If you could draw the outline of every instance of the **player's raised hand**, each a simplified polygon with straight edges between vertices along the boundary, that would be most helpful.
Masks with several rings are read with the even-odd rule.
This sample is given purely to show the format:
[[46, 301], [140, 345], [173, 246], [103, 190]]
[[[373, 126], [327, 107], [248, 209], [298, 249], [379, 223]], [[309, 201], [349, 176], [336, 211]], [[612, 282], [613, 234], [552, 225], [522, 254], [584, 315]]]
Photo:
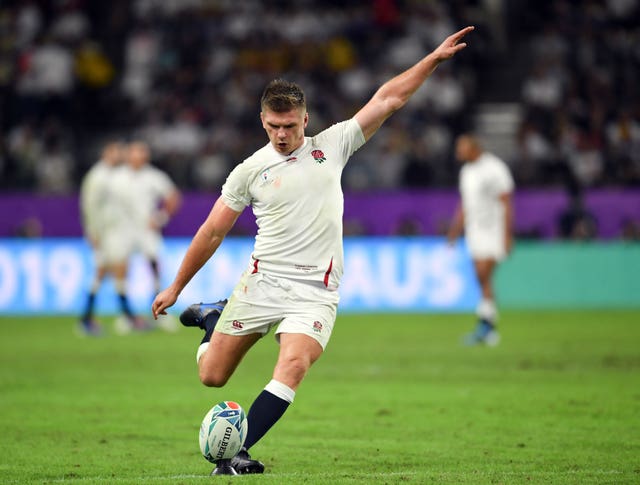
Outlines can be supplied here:
[[158, 294], [154, 300], [152, 304], [152, 312], [155, 320], [160, 315], [166, 315], [166, 309], [172, 306], [176, 301], [178, 295], [169, 287]]
[[467, 43], [460, 43], [464, 36], [476, 28], [473, 26], [468, 26], [446, 38], [433, 52], [436, 58], [440, 62], [446, 60], [454, 56], [458, 52], [466, 47]]

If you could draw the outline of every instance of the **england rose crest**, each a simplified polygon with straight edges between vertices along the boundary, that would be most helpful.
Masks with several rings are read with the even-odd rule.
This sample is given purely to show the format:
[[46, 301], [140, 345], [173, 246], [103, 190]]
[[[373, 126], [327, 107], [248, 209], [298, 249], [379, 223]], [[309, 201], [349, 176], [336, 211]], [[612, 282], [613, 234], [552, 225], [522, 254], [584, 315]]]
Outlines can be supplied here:
[[312, 150], [311, 154], [316, 162], [317, 163], [322, 163], [326, 161], [325, 155], [324, 154], [322, 150]]

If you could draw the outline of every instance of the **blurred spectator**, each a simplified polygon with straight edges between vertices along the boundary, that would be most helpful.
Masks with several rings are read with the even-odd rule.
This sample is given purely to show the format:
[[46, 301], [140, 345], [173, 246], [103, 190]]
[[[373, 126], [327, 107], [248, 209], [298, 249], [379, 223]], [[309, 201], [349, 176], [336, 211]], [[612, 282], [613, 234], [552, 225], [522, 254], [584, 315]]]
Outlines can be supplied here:
[[89, 34], [90, 28], [90, 24], [86, 14], [80, 7], [79, 2], [75, 0], [63, 0], [59, 2], [60, 8], [50, 27], [50, 31], [53, 36], [66, 44], [75, 44]]
[[526, 185], [530, 185], [540, 183], [546, 175], [548, 176], [557, 157], [552, 143], [538, 127], [533, 122], [525, 122], [520, 128], [517, 140], [518, 149], [517, 162], [515, 166], [518, 176], [518, 182]]
[[122, 90], [123, 94], [138, 104], [146, 104], [149, 100], [152, 93], [154, 67], [157, 61], [160, 49], [159, 38], [153, 30], [144, 26], [137, 28], [131, 33], [124, 46], [124, 57], [125, 61], [124, 70], [122, 78]]
[[22, 238], [41, 238], [43, 233], [43, 229], [42, 222], [38, 218], [34, 217], [28, 217], [21, 221], [18, 225], [15, 230], [15, 237]]
[[24, 0], [17, 9], [15, 16], [15, 41], [18, 47], [22, 47], [30, 45], [35, 39], [42, 27], [43, 23], [43, 16], [40, 8], [34, 0]]
[[622, 223], [621, 238], [626, 241], [640, 241], [640, 222], [630, 219], [625, 219]]
[[19, 93], [25, 96], [32, 96], [44, 98], [51, 96], [68, 96], [71, 92], [74, 80], [73, 73], [73, 58], [69, 49], [50, 37], [36, 44], [26, 53], [23, 59], [23, 69], [18, 79], [17, 89]]
[[[345, 119], [355, 112], [350, 100], [370, 96], [372, 89], [458, 27], [471, 22], [477, 26], [474, 42], [456, 64], [442, 66], [392, 122], [405, 128], [389, 132], [380, 147], [367, 149], [353, 158], [345, 174], [345, 187], [363, 190], [412, 186], [455, 186], [451, 151], [454, 134], [471, 129], [477, 104], [490, 92], [512, 93], [507, 101], [524, 103], [525, 111], [518, 137], [518, 158], [512, 165], [521, 184], [541, 185], [571, 180], [581, 186], [638, 184], [640, 180], [639, 117], [640, 98], [636, 86], [640, 69], [638, 0], [607, 0], [603, 2], [539, 2], [520, 0], [490, 7], [487, 2], [410, 1], [386, 0], [345, 2], [308, 0], [301, 4], [292, 0], [229, 2], [138, 0], [115, 0], [108, 2], [11, 0], [0, 4], [0, 133], [6, 141], [5, 186], [36, 188], [35, 162], [43, 151], [40, 131], [47, 118], [57, 119], [65, 141], [57, 147], [72, 173], [64, 190], [75, 190], [96, 146], [106, 136], [123, 138], [138, 134], [151, 144], [160, 164], [185, 189], [203, 189], [216, 183], [217, 163], [235, 164], [247, 155], [245, 146], [262, 137], [262, 128], [255, 114], [255, 99], [276, 71], [304, 86], [311, 100], [309, 133], [332, 119]], [[500, 46], [509, 45], [509, 70], [506, 76], [486, 77], [501, 63]], [[241, 129], [240, 136], [225, 133], [222, 121], [233, 118]], [[419, 164], [418, 151], [428, 158]]]
[[209, 192], [214, 192], [220, 189], [233, 166], [231, 160], [225, 156], [224, 151], [211, 140], [206, 145], [198, 163], [193, 165], [193, 172], [190, 179], [193, 180], [193, 184], [197, 189]]
[[75, 71], [79, 82], [90, 88], [99, 89], [109, 85], [113, 79], [115, 74], [114, 67], [110, 61], [105, 55], [100, 45], [91, 41], [87, 41], [78, 47], [75, 57]]
[[393, 234], [399, 236], [415, 236], [422, 235], [424, 232], [421, 223], [419, 219], [411, 215], [407, 215], [400, 218], [397, 223], [396, 227], [394, 229]]
[[561, 104], [563, 93], [563, 83], [561, 78], [551, 70], [549, 66], [542, 63], [538, 63], [533, 68], [529, 76], [526, 78], [522, 88], [522, 97], [524, 102], [534, 108], [549, 111], [556, 109]]
[[35, 167], [42, 153], [43, 149], [41, 139], [36, 133], [36, 129], [33, 123], [27, 122], [22, 124], [14, 126], [8, 134], [8, 153], [11, 160], [11, 185], [18, 188], [26, 188], [33, 187], [35, 180]]
[[72, 192], [73, 186], [73, 162], [68, 150], [65, 150], [60, 139], [56, 138], [51, 138], [45, 145], [44, 149], [35, 166], [35, 182], [37, 191], [44, 194], [68, 194]]
[[597, 235], [598, 225], [595, 217], [584, 205], [583, 197], [579, 195], [575, 195], [571, 198], [568, 209], [561, 214], [558, 222], [559, 230], [559, 234], [563, 239], [580, 240], [585, 241], [594, 239]]

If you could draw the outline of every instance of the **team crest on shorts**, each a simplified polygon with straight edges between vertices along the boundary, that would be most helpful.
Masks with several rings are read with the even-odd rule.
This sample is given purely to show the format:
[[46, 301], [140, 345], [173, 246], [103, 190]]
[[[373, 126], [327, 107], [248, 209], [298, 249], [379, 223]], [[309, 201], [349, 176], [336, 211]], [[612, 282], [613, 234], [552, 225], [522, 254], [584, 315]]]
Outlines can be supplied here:
[[317, 163], [322, 163], [326, 161], [326, 158], [322, 150], [312, 150], [311, 154], [316, 162]]
[[319, 333], [322, 331], [323, 327], [322, 323], [318, 321], [314, 321], [313, 324], [313, 330], [318, 333]]

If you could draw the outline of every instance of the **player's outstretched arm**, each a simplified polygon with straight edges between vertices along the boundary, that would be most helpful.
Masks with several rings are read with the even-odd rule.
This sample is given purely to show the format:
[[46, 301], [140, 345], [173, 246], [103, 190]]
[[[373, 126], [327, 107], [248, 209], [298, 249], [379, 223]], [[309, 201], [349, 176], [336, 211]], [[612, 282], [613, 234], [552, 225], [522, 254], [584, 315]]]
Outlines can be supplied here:
[[407, 70], [383, 84], [369, 101], [355, 116], [367, 141], [380, 127], [387, 118], [396, 111], [403, 107], [413, 94], [431, 74], [440, 63], [452, 57], [468, 44], [460, 42], [466, 34], [474, 30], [474, 26], [469, 26], [449, 36], [433, 51]]
[[453, 245], [457, 239], [461, 236], [464, 230], [464, 212], [460, 203], [456, 208], [454, 215], [447, 233], [447, 240], [449, 245]]
[[153, 215], [151, 222], [151, 227], [157, 230], [161, 230], [173, 217], [177, 212], [181, 205], [182, 201], [182, 193], [177, 189], [175, 189], [163, 198], [160, 209]]
[[505, 246], [505, 250], [507, 255], [511, 253], [513, 246], [513, 200], [512, 193], [508, 192], [500, 195], [500, 201], [504, 207], [504, 216], [505, 220], [504, 225], [505, 235], [504, 233]]
[[219, 198], [214, 205], [208, 217], [198, 230], [188, 248], [172, 284], [157, 295], [152, 304], [152, 312], [155, 319], [161, 314], [166, 314], [166, 309], [173, 305], [186, 285], [215, 252], [228, 232], [232, 227], [241, 213], [231, 209]]

